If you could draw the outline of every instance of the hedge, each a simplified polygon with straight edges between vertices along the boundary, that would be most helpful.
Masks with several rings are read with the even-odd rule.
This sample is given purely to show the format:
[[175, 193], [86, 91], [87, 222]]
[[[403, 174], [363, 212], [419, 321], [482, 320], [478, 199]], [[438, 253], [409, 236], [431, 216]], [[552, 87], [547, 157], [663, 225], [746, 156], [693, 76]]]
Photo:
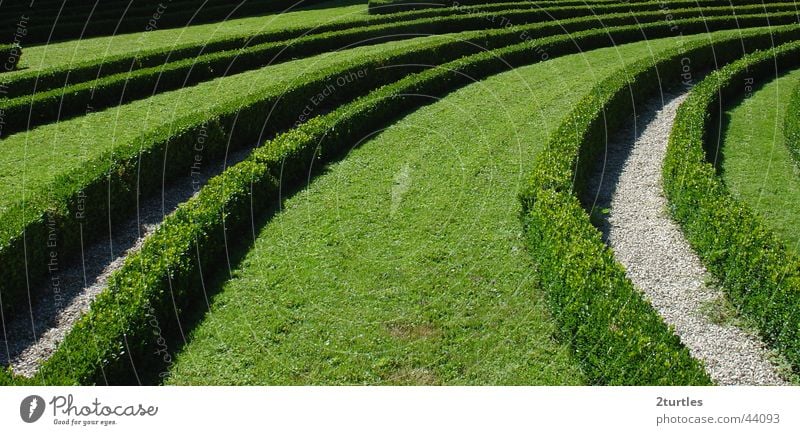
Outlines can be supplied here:
[[[145, 195], [161, 187], [160, 180], [184, 173], [192, 163], [195, 138], [200, 131], [208, 131], [212, 141], [231, 134], [233, 147], [257, 143], [264, 137], [291, 126], [308, 101], [339, 76], [360, 71], [369, 71], [366, 77], [328, 98], [316, 110], [324, 110], [363, 94], [380, 85], [397, 79], [407, 72], [399, 68], [380, 68], [388, 64], [438, 64], [489, 48], [506, 46], [518, 41], [518, 36], [497, 31], [477, 34], [483, 44], [466, 44], [455, 41], [432, 42], [412, 50], [400, 48], [365, 59], [364, 64], [332, 68], [315, 73], [282, 94], [259, 95], [241, 103], [217, 108], [214, 112], [186, 117], [143, 134], [138, 141], [117, 145], [112, 156], [104, 155], [59, 178], [50, 186], [32, 194], [25, 203], [11, 206], [0, 215], [0, 261], [4, 266], [0, 271], [0, 306], [12, 312], [29, 298], [28, 288], [45, 277], [49, 252], [48, 237], [53, 237], [61, 255], [69, 255], [78, 251], [82, 243], [90, 243], [100, 232], [82, 232], [82, 226], [103, 228], [109, 221], [116, 222], [125, 217], [135, 203], [137, 192]], [[573, 52], [576, 48], [570, 37], [581, 37], [582, 49], [602, 47], [610, 43], [605, 29], [597, 29], [516, 44], [516, 53], [535, 53], [534, 59], [522, 58], [520, 64], [529, 64], [546, 55]], [[677, 21], [685, 33], [703, 33], [711, 29], [736, 28], [767, 23], [767, 18], [738, 16]], [[640, 40], [645, 37], [672, 37], [674, 23], [656, 23], [612, 28], [616, 43]], [[205, 159], [219, 156], [224, 150], [221, 144], [204, 146]], [[267, 131], [260, 131], [266, 113], [272, 113]], [[84, 204], [93, 204], [89, 214], [81, 211]], [[774, 25], [777, 20], [773, 17], [768, 20]], [[108, 198], [114, 198], [113, 204], [109, 204]]]
[[786, 144], [797, 166], [800, 167], [800, 82], [798, 82], [792, 94], [785, 117], [784, 130]]
[[[450, 33], [485, 27], [497, 27], [497, 23], [486, 19], [490, 15], [479, 14], [450, 18], [431, 18], [397, 24], [387, 24], [326, 34], [313, 35], [297, 39], [288, 45], [281, 42], [267, 43], [242, 50], [219, 52], [131, 72], [125, 72], [67, 87], [15, 98], [0, 102], [5, 119], [5, 127], [0, 133], [4, 136], [23, 131], [36, 126], [85, 114], [87, 105], [99, 110], [151, 96], [155, 93], [176, 89], [218, 77], [258, 68], [283, 60], [308, 56], [362, 43], [366, 40], [379, 41], [407, 38], [417, 34]], [[460, 40], [493, 46], [518, 42], [523, 32], [542, 36], [589, 29], [599, 25], [610, 26], [649, 22], [663, 20], [663, 11], [634, 15], [626, 13], [576, 18], [490, 31], [478, 31], [460, 35]], [[771, 8], [763, 6], [746, 6], [732, 9], [727, 7], [703, 9], [701, 14], [710, 19], [715, 15]], [[796, 20], [796, 14], [792, 11], [772, 15], [770, 21], [772, 25], [791, 23]], [[672, 11], [675, 19], [694, 17], [699, 12], [696, 8]], [[530, 18], [541, 12], [525, 10], [522, 14], [509, 13], [509, 17]], [[40, 76], [33, 85], [37, 87], [46, 79]], [[742, 15], [741, 20], [748, 20], [754, 16]], [[781, 11], [786, 5], [779, 5]]]
[[[280, 41], [287, 43], [292, 39], [301, 38], [322, 33], [337, 32], [384, 24], [402, 25], [404, 21], [416, 20], [412, 25], [426, 18], [441, 18], [475, 12], [469, 8], [441, 11], [415, 11], [383, 16], [355, 16], [350, 19], [312, 27], [302, 27], [267, 31], [254, 35], [218, 38], [200, 43], [190, 43], [172, 47], [168, 50], [156, 49], [134, 54], [122, 54], [65, 66], [55, 67], [16, 74], [12, 77], [0, 78], [0, 85], [5, 86], [8, 97], [18, 97], [59, 88], [137, 69], [160, 66], [167, 63], [222, 51], [245, 50], [256, 45]], [[574, 17], [587, 10], [586, 6], [576, 6], [574, 1], [561, 2], [548, 2], [548, 7], [535, 11], [511, 11], [515, 13], [528, 13], [528, 20], [550, 19], [548, 14], [562, 18]], [[605, 5], [590, 9], [591, 14], [608, 13], [623, 10], [637, 11], [660, 10], [662, 3], [650, 1], [632, 6], [626, 3]], [[513, 17], [504, 15], [493, 15], [484, 13], [482, 27], [506, 26]], [[723, 0], [700, 0], [693, 2], [688, 0], [677, 2], [675, 7], [682, 6], [692, 7], [698, 4], [723, 7], [729, 4]], [[761, 6], [757, 0], [742, 0], [737, 3]], [[469, 24], [475, 26], [474, 21]]]
[[[467, 8], [498, 9], [512, 7], [520, 7], [527, 4], [537, 8], [552, 2], [522, 1], [515, 2], [482, 0], [369, 0], [368, 10], [370, 14], [391, 14], [408, 11], [432, 9], [434, 10]], [[620, 0], [586, 0], [574, 3], [594, 7], [600, 7], [618, 2]], [[737, 5], [750, 3], [750, 0], [730, 0], [723, 5]], [[652, 0], [627, 0], [624, 4], [635, 5], [651, 1]], [[663, 8], [672, 8], [671, 0], [670, 2], [660, 2]], [[695, 6], [706, 2], [703, 0], [696, 0]]]
[[[127, 9], [124, 3], [116, 10], [110, 9], [107, 5], [95, 10], [75, 11], [65, 14], [59, 9], [49, 11], [41, 11], [36, 7], [18, 12], [29, 17], [30, 21], [26, 29], [26, 43], [49, 43], [62, 40], [143, 32], [151, 24], [150, 20], [159, 14], [159, 2], [148, 5]], [[298, 0], [272, 0], [270, 1], [220, 2], [202, 7], [204, 1], [161, 2], [166, 6], [155, 23], [158, 29], [173, 28], [265, 13], [283, 11], [290, 8], [294, 9], [320, 2], [324, 0], [304, 0], [298, 5]], [[4, 28], [15, 28], [20, 14], [15, 19], [2, 23]], [[11, 35], [1, 34], [0, 42], [10, 42]], [[71, 7], [65, 7], [68, 13]], [[10, 13], [3, 16], [15, 16]]]
[[[93, 304], [90, 312], [78, 322], [54, 355], [42, 366], [39, 379], [46, 383], [102, 383], [107, 379], [114, 384], [139, 381], [134, 373], [158, 370], [165, 362], [153, 357], [153, 351], [163, 345], [163, 338], [153, 335], [153, 318], [161, 331], [178, 330], [177, 317], [194, 301], [201, 300], [202, 271], [218, 270], [231, 244], [242, 243], [255, 225], [252, 218], [277, 203], [277, 186], [284, 188], [304, 179], [312, 162], [318, 159], [330, 159], [361, 135], [420, 103], [413, 95], [441, 95], [473, 80], [506, 70], [510, 66], [534, 63], [541, 59], [540, 48], [555, 56], [582, 50], [609, 45], [612, 37], [619, 43], [666, 35], [671, 29], [661, 23], [646, 26], [647, 34], [639, 25], [589, 31], [571, 35], [545, 38], [533, 45], [524, 43], [463, 58], [434, 69], [407, 76], [398, 82], [381, 88], [369, 95], [280, 135], [255, 150], [249, 158], [210, 181], [197, 196], [179, 207], [145, 243], [141, 250], [127, 259], [125, 265], [111, 277], [108, 291], [103, 292]], [[236, 143], [242, 139], [224, 129], [225, 122], [219, 117], [204, 121], [216, 133], [209, 135], [216, 147], [223, 148], [226, 139]], [[774, 28], [776, 39], [800, 35], [800, 27]], [[189, 131], [188, 125], [180, 130]]]
[[[15, 70], [22, 54], [22, 50], [20, 46], [16, 44], [8, 44], [6, 45], [0, 44], [0, 73], [7, 72]], [[4, 92], [0, 90], [0, 98], [4, 97]]]
[[781, 351], [796, 372], [800, 367], [800, 262], [749, 207], [735, 198], [717, 175], [716, 169], [707, 158], [716, 152], [711, 146], [718, 143], [720, 113], [724, 106], [747, 91], [746, 86], [756, 86], [773, 78], [776, 72], [797, 67], [800, 63], [800, 41], [748, 56], [709, 76], [698, 85], [679, 109], [669, 142], [664, 170], [664, 188], [673, 216], [682, 227], [685, 235], [710, 272], [719, 279], [723, 290], [740, 313], [754, 322], [766, 342]]
[[[562, 123], [537, 161], [529, 181], [520, 195], [523, 211], [521, 215], [528, 247], [534, 258], [554, 316], [560, 325], [563, 336], [571, 343], [587, 377], [594, 382], [625, 385], [636, 384], [708, 384], [709, 379], [662, 321], [656, 312], [627, 278], [623, 267], [616, 261], [578, 199], [585, 186], [589, 171], [605, 148], [608, 133], [624, 122], [628, 122], [636, 104], [647, 101], [664, 89], [681, 84], [684, 62], [689, 59], [694, 74], [734, 60], [742, 55], [743, 47], [749, 51], [772, 46], [771, 34], [765, 32], [741, 38], [733, 37], [715, 41], [713, 47], [703, 42], [657, 56], [654, 64], [650, 60], [632, 66], [598, 85]], [[775, 43], [798, 39], [797, 33], [790, 32], [775, 36]], [[642, 360], [651, 362], [642, 369]]]

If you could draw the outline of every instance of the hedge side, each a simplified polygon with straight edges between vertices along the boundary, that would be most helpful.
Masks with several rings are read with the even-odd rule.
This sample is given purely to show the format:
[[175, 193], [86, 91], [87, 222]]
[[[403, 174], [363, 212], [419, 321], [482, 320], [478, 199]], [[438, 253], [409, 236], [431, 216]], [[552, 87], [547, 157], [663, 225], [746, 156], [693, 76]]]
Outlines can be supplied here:
[[[267, 31], [254, 35], [216, 38], [199, 44], [195, 43], [183, 44], [166, 50], [156, 49], [132, 54], [122, 54], [70, 65], [16, 74], [12, 77], [0, 78], [0, 85], [5, 86], [8, 97], [22, 97], [37, 92], [43, 92], [116, 74], [129, 72], [133, 70], [160, 66], [166, 63], [188, 59], [221, 51], [246, 50], [251, 47], [272, 42], [283, 42], [288, 45], [289, 40], [325, 33], [362, 29], [369, 26], [387, 25], [412, 26], [409, 30], [399, 26], [394, 32], [414, 30], [415, 23], [424, 23], [426, 18], [437, 18], [445, 22], [448, 17], [480, 14], [483, 10], [466, 8], [439, 11], [431, 10], [415, 11], [382, 16], [355, 16], [349, 19], [313, 27], [302, 27]], [[484, 13], [479, 16], [485, 21], [479, 25], [483, 28], [506, 27], [511, 23], [518, 25], [541, 20], [550, 21], [554, 18], [565, 19], [578, 17], [582, 14], [597, 15], [626, 11], [634, 12], [657, 11], [661, 9], [661, 3], [651, 1], [632, 5], [612, 3], [596, 7], [578, 6], [571, 2], [549, 2], [547, 7], [531, 11], [531, 6], [526, 10], [497, 11], [493, 14]], [[724, 7], [732, 11], [725, 0], [703, 0], [695, 2], [687, 0], [674, 3], [673, 8]], [[765, 12], [781, 10], [791, 11], [787, 5], [769, 7], [756, 12]], [[756, 0], [741, 0], [742, 5], [763, 6]], [[476, 23], [467, 21], [466, 25], [476, 28]], [[442, 33], [434, 29], [421, 29], [435, 33]], [[462, 26], [459, 30], [469, 30]], [[402, 36], [394, 35], [398, 40]]]
[[[289, 8], [293, 10], [324, 1], [325, 0], [304, 0], [298, 5], [298, 0], [244, 1], [240, 2], [215, 2], [211, 5], [203, 5], [203, 1], [187, 2], [163, 2], [164, 8], [157, 3], [128, 9], [124, 3], [119, 9], [113, 10], [104, 4], [102, 9], [80, 11], [70, 14], [61, 14], [62, 10], [41, 11], [36, 7], [15, 14], [3, 15], [5, 17], [11, 16], [15, 19], [6, 22], [4, 28], [15, 28], [21, 14], [29, 17], [25, 38], [27, 43], [50, 43], [63, 40], [142, 32], [147, 30], [148, 26], [154, 24], [160, 29], [181, 27], [267, 13], [284, 11]], [[0, 37], [0, 42], [9, 42], [13, 37], [4, 32]], [[70, 7], [64, 9], [69, 11]]]
[[[109, 290], [102, 293], [92, 306], [90, 312], [79, 321], [56, 352], [42, 367], [36, 382], [76, 384], [87, 383], [129, 383], [138, 380], [132, 373], [157, 370], [169, 363], [153, 355], [164, 346], [163, 339], [154, 333], [153, 323], [159, 325], [159, 330], [174, 330], [184, 309], [194, 301], [202, 299], [202, 271], [218, 270], [220, 259], [224, 260], [229, 244], [251, 238], [252, 218], [278, 202], [278, 186], [290, 186], [305, 179], [313, 162], [333, 158], [377, 125], [393, 119], [398, 114], [431, 100], [412, 97], [416, 95], [442, 95], [473, 80], [506, 70], [509, 66], [536, 62], [540, 57], [530, 55], [540, 48], [555, 56], [577, 51], [576, 42], [583, 50], [608, 45], [612, 36], [617, 43], [643, 39], [642, 31], [637, 25], [620, 28], [611, 28], [543, 39], [534, 48], [529, 44], [520, 44], [463, 58], [434, 69], [411, 75], [276, 137], [254, 151], [249, 158], [210, 181], [197, 196], [179, 207], [111, 279]], [[774, 38], [800, 37], [800, 28], [777, 29]], [[752, 33], [767, 39], [766, 30]], [[659, 25], [651, 25], [652, 34], [658, 34]]]
[[792, 94], [785, 117], [784, 130], [786, 144], [794, 159], [797, 166], [800, 167], [800, 82], [798, 82]]
[[766, 342], [781, 351], [797, 372], [800, 368], [800, 263], [747, 205], [735, 199], [717, 176], [715, 167], [708, 162], [708, 144], [716, 144], [713, 131], [718, 123], [721, 109], [735, 97], [747, 93], [747, 86], [756, 86], [775, 77], [775, 72], [800, 66], [800, 41], [748, 56], [708, 77], [699, 84], [679, 109], [668, 147], [664, 170], [664, 187], [673, 216], [681, 225], [686, 236], [710, 272], [720, 280], [722, 287], [733, 304], [748, 318], [755, 322]]
[[[0, 44], [0, 73], [7, 72], [15, 70], [22, 54], [22, 50], [20, 46], [13, 44]], [[0, 91], [0, 99], [4, 96]]]
[[[627, 278], [624, 269], [614, 258], [576, 196], [584, 187], [589, 170], [605, 147], [608, 132], [630, 119], [636, 104], [658, 95], [661, 90], [681, 83], [684, 65], [687, 58], [694, 74], [732, 61], [741, 56], [743, 47], [750, 51], [772, 46], [771, 35], [762, 33], [741, 39], [734, 37], [716, 41], [713, 46], [701, 43], [658, 55], [655, 60], [633, 65], [597, 86], [565, 120], [551, 138], [546, 149], [537, 160], [529, 183], [520, 195], [523, 208], [522, 219], [529, 248], [536, 262], [540, 277], [548, 294], [551, 311], [560, 325], [563, 337], [571, 343], [587, 377], [594, 382], [625, 385], [638, 384], [707, 384], [709, 378], [655, 311]], [[776, 43], [797, 39], [797, 35], [784, 34], [774, 39]]]
[[[241, 50], [214, 53], [171, 63], [161, 66], [126, 72], [71, 86], [19, 97], [0, 102], [0, 109], [4, 114], [5, 125], [0, 134], [5, 136], [59, 120], [85, 115], [87, 105], [99, 110], [212, 79], [262, 67], [285, 60], [304, 57], [352, 46], [403, 38], [421, 34], [454, 33], [469, 30], [498, 27], [498, 23], [488, 19], [489, 15], [480, 14], [449, 18], [424, 19], [406, 23], [380, 25], [300, 38], [287, 45], [281, 42], [268, 43]], [[663, 11], [633, 15], [625, 13], [585, 17], [462, 35], [460, 39], [495, 46], [497, 39], [513, 40], [505, 44], [518, 42], [523, 31], [540, 37], [604, 26], [614, 26], [663, 20]], [[709, 19], [720, 14], [725, 15], [731, 12], [745, 13], [772, 8], [763, 6], [746, 6], [739, 8], [684, 9], [672, 11], [673, 19], [690, 18], [699, 13]], [[772, 15], [770, 22], [775, 25], [795, 22], [796, 18], [792, 5], [779, 5], [775, 10], [784, 11], [788, 6], [791, 11]], [[532, 19], [539, 11], [508, 14], [520, 20]], [[743, 21], [749, 19], [751, 15], [741, 15]], [[455, 45], [459, 41], [448, 41]], [[45, 81], [41, 76], [38, 83]]]

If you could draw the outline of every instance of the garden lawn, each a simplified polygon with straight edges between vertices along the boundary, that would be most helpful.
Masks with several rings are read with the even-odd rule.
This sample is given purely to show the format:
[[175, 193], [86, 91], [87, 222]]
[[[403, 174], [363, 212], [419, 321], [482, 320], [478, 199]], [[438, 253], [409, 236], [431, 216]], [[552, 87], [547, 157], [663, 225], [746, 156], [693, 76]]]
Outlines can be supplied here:
[[762, 216], [769, 227], [795, 252], [800, 252], [800, 174], [785, 143], [783, 126], [788, 103], [793, 89], [800, 79], [800, 69], [773, 80], [744, 100], [740, 104], [726, 112], [727, 128], [723, 131], [722, 172], [724, 181], [733, 194]]
[[398, 47], [410, 48], [428, 42], [431, 38], [417, 38], [412, 40], [398, 41], [323, 54], [217, 79], [175, 91], [159, 94], [152, 97], [66, 121], [47, 125], [0, 140], [0, 212], [34, 192], [49, 188], [58, 176], [80, 167], [89, 161], [112, 152], [114, 147], [130, 143], [144, 132], [186, 115], [196, 114], [200, 116], [211, 108], [229, 103], [235, 103], [248, 95], [267, 94], [281, 95], [291, 83], [299, 82], [310, 72], [335, 65], [348, 65], [364, 57]]
[[258, 231], [254, 246], [211, 300], [209, 311], [177, 356], [167, 384], [581, 384], [584, 380], [565, 343], [555, 341], [557, 333], [521, 239], [517, 190], [552, 130], [596, 82], [628, 62], [648, 56], [650, 51], [675, 46], [676, 38], [632, 44], [568, 56], [497, 75], [453, 93], [409, 115], [365, 141], [299, 193], [285, 201], [284, 209]]
[[272, 30], [280, 30], [321, 25], [347, 19], [366, 14], [366, 3], [353, 0], [333, 0], [329, 2], [311, 6], [305, 10], [229, 20], [216, 23], [153, 31], [136, 33], [69, 41], [25, 48], [17, 70], [5, 74], [10, 76], [26, 71], [66, 66], [123, 54], [135, 54], [140, 51], [149, 51], [155, 49], [169, 49], [180, 45], [202, 43], [226, 37], [247, 36]]

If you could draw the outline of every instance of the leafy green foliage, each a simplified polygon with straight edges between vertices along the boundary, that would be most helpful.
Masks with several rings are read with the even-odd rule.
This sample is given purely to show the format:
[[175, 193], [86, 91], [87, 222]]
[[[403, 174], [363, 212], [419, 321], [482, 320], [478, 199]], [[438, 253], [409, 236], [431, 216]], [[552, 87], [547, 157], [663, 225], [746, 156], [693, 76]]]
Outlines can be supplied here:
[[797, 165], [800, 166], [800, 82], [795, 87], [790, 101], [786, 111], [784, 126], [786, 144], [790, 151]]
[[794, 42], [752, 54], [710, 75], [697, 86], [679, 110], [669, 143], [664, 170], [664, 190], [671, 204], [673, 216], [681, 224], [688, 239], [711, 273], [717, 277], [731, 302], [745, 315], [756, 324], [765, 340], [780, 350], [796, 371], [800, 368], [800, 304], [797, 297], [800, 286], [800, 263], [753, 212], [744, 204], [733, 197], [718, 177], [716, 169], [707, 160], [706, 140], [724, 102], [745, 92], [745, 79], [756, 79], [773, 75], [776, 69], [785, 70], [797, 67], [800, 62], [800, 43]]
[[[629, 67], [599, 85], [563, 122], [538, 160], [530, 179], [520, 196], [523, 206], [522, 217], [531, 251], [548, 292], [552, 312], [561, 325], [565, 338], [571, 341], [589, 379], [597, 383], [630, 385], [675, 383], [679, 384], [710, 383], [709, 379], [698, 362], [694, 360], [625, 276], [625, 271], [616, 261], [573, 192], [581, 190], [594, 158], [605, 144], [606, 132], [621, 124], [633, 111], [631, 96], [637, 101], [644, 101], [664, 88], [681, 82], [682, 63], [688, 59], [697, 71], [711, 69], [718, 63], [730, 62], [739, 56], [743, 46], [747, 49], [770, 47], [772, 42], [769, 32], [742, 37], [722, 38], [712, 43], [694, 43]], [[797, 36], [785, 35], [776, 40], [791, 40]]]
[[0, 44], [0, 72], [6, 72], [14, 70], [16, 68], [22, 54], [22, 50], [21, 47], [11, 44]]

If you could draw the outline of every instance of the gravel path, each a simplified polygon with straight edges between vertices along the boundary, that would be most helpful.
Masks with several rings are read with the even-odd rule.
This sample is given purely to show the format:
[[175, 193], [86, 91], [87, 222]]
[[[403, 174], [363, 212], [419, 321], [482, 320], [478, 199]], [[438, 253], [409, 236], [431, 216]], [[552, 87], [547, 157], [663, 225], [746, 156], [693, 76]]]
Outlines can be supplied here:
[[[58, 270], [30, 293], [44, 295], [35, 301], [31, 311], [14, 317], [4, 325], [1, 337], [5, 342], [0, 341], [0, 364], [9, 365], [16, 374], [29, 377], [35, 374], [40, 363], [52, 354], [74, 324], [87, 310], [97, 294], [106, 288], [109, 276], [123, 265], [127, 256], [139, 249], [147, 236], [154, 231], [167, 215], [171, 213], [182, 203], [189, 199], [212, 177], [222, 172], [225, 166], [221, 161], [202, 167], [191, 175], [177, 180], [158, 194], [141, 201], [138, 212], [128, 220], [113, 227], [111, 232], [84, 249], [79, 258], [64, 262], [66, 267]], [[244, 159], [250, 150], [242, 150], [227, 156], [227, 166], [232, 165]], [[84, 232], [95, 230], [84, 228]]]
[[[667, 323], [675, 327], [676, 332], [693, 356], [703, 361], [712, 379], [721, 385], [777, 385], [786, 383], [766, 356], [766, 348], [759, 338], [732, 325], [713, 323], [708, 316], [708, 307], [721, 300], [721, 291], [706, 284], [706, 270], [667, 212], [667, 201], [663, 195], [661, 186], [662, 166], [668, 140], [678, 106], [686, 96], [666, 95], [662, 98], [657, 98], [646, 107], [637, 121], [610, 140], [605, 167], [598, 169], [591, 179], [588, 191], [595, 196], [595, 208], [610, 210], [600, 228], [619, 261], [626, 267], [628, 276], [637, 288], [642, 290]], [[636, 131], [637, 126], [645, 130]]]

